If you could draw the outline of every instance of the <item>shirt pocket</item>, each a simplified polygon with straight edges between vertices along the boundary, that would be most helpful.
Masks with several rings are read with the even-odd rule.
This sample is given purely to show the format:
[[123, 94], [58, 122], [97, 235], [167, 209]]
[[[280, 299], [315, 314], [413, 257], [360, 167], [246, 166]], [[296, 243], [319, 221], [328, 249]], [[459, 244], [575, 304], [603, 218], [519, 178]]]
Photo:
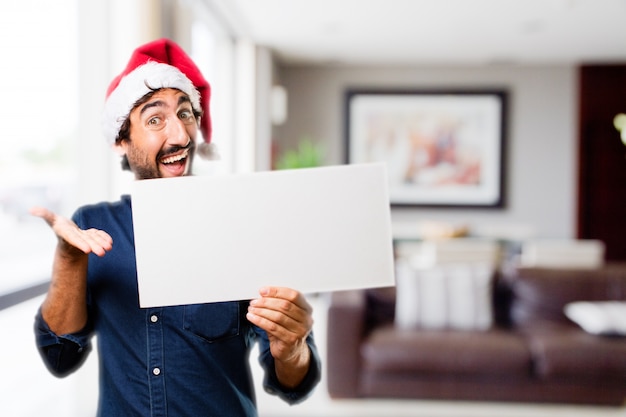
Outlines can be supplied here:
[[237, 336], [240, 332], [240, 304], [236, 302], [223, 302], [219, 303], [197, 304], [184, 306], [183, 323], [183, 328], [195, 334], [208, 342], [216, 342]]

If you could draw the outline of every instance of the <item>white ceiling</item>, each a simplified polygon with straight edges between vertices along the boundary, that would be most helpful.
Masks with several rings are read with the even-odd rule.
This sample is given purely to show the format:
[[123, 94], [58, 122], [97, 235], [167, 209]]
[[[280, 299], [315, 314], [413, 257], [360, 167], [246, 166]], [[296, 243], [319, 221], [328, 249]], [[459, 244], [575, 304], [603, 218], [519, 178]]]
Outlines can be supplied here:
[[232, 32], [273, 49], [282, 62], [291, 64], [302, 63], [375, 65], [456, 64], [537, 64], [600, 62], [626, 62], [626, 0], [208, 0], [214, 10], [226, 21]]

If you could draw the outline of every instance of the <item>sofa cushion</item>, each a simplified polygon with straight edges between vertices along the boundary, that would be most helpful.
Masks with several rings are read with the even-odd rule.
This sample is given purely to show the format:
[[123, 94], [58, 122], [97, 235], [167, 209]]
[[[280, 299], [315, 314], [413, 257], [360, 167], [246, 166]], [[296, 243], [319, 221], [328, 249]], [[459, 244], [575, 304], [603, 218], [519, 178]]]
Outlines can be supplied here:
[[374, 370], [389, 372], [415, 372], [483, 375], [506, 374], [519, 374], [525, 376], [529, 375], [530, 355], [521, 336], [513, 332], [495, 329], [481, 332], [454, 330], [402, 330], [391, 324], [374, 330], [366, 339], [362, 345], [361, 352], [364, 368]]
[[398, 262], [396, 266], [396, 284], [397, 288], [395, 322], [399, 328], [405, 329], [418, 327], [432, 329], [444, 329], [485, 330], [491, 327], [493, 322], [493, 306], [492, 302], [494, 267], [486, 263], [454, 263], [425, 268], [417, 268], [403, 262]]
[[576, 323], [584, 330], [592, 334], [603, 335], [626, 336], [626, 302], [611, 301], [597, 302], [589, 302], [581, 301], [569, 303], [565, 306], [564, 311], [567, 317]]
[[574, 325], [565, 315], [564, 308], [566, 304], [577, 301], [593, 301], [626, 300], [626, 274], [624, 269], [607, 267], [600, 269], [587, 270], [565, 269], [519, 268], [511, 279], [512, 300], [511, 313], [511, 322], [517, 326], [534, 326], [539, 322], [547, 322]]
[[543, 329], [537, 331], [527, 332], [536, 375], [543, 379], [558, 378], [581, 378], [596, 377], [600, 379], [618, 379], [626, 382], [626, 339], [621, 337], [609, 337], [592, 335], [575, 328], [563, 328], [559, 330], [552, 328], [550, 332]]

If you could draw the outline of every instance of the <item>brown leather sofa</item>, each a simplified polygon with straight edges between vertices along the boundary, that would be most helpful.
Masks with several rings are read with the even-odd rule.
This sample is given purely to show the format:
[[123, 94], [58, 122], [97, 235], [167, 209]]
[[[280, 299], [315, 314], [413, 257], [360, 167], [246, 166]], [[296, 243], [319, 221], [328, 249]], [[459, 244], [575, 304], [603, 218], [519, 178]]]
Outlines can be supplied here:
[[623, 405], [626, 398], [626, 337], [589, 334], [565, 316], [563, 309], [566, 304], [575, 301], [626, 300], [626, 265], [608, 265], [599, 269], [579, 270], [521, 268], [495, 278], [493, 291], [494, 325], [486, 331], [405, 329], [394, 326], [395, 288], [373, 289], [332, 293], [328, 314], [327, 357], [328, 390], [331, 398], [394, 398], [567, 403], [607, 405]]

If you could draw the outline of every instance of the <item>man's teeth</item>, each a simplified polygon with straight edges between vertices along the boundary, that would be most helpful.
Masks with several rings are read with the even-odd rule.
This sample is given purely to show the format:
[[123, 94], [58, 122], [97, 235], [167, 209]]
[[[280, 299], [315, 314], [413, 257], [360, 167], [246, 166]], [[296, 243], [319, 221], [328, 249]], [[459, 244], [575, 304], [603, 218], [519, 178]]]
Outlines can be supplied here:
[[165, 164], [170, 164], [176, 162], [177, 162], [187, 157], [188, 155], [189, 149], [185, 149], [181, 154], [165, 158], [161, 162]]

